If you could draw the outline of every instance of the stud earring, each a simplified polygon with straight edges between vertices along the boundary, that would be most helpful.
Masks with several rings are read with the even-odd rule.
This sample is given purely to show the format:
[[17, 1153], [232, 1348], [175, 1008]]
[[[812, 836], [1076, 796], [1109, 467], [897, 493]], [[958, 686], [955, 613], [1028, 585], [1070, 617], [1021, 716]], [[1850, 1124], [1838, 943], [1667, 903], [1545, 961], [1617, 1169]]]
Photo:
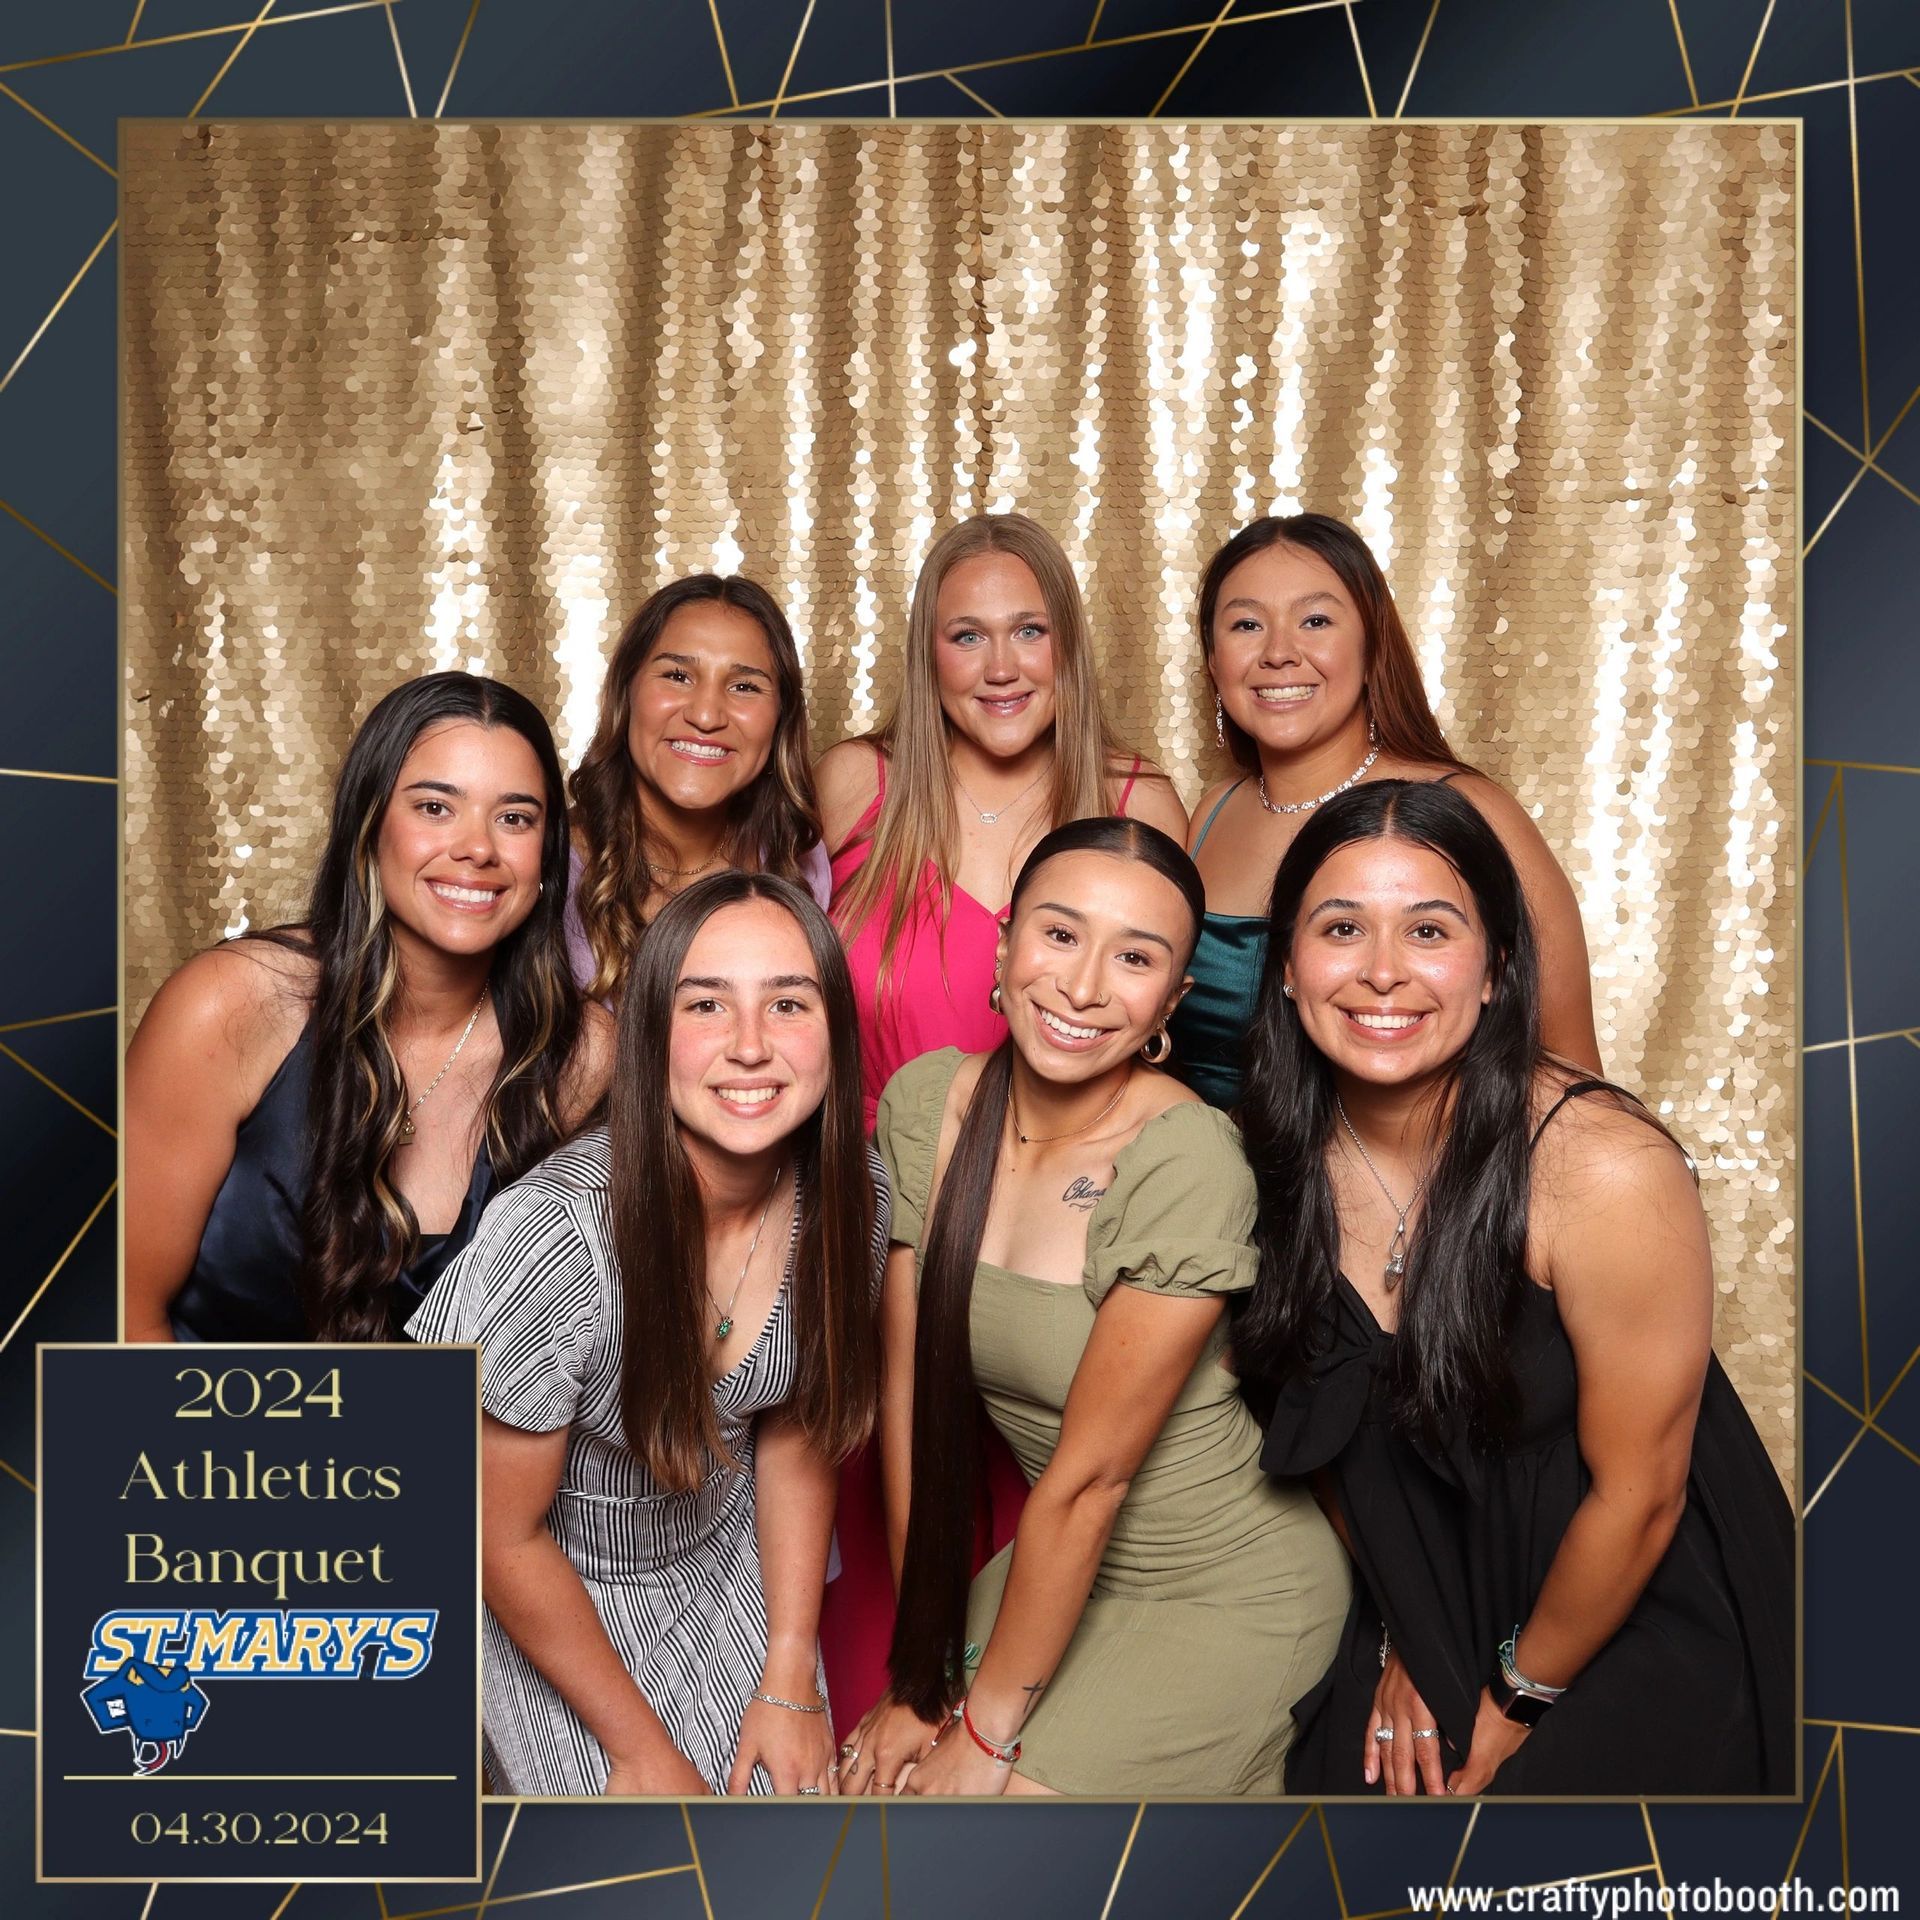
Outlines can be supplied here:
[[1290, 1000], [1295, 999], [1295, 989], [1291, 984], [1283, 983], [1282, 990], [1284, 996]]

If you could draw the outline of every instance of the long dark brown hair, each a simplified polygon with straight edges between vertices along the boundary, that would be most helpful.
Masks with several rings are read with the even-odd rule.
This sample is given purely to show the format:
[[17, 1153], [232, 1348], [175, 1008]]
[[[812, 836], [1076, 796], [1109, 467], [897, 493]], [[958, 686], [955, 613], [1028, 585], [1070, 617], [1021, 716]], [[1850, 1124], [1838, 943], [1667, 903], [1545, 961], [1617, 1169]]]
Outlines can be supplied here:
[[466, 721], [520, 733], [540, 764], [545, 792], [539, 895], [529, 916], [494, 949], [488, 987], [501, 1045], [499, 1064], [483, 1104], [485, 1138], [497, 1183], [510, 1182], [553, 1149], [563, 1135], [563, 1084], [580, 1028], [581, 1004], [569, 972], [563, 922], [569, 844], [563, 777], [547, 722], [528, 698], [498, 681], [447, 671], [409, 681], [380, 699], [354, 736], [336, 783], [329, 831], [302, 928], [276, 928], [255, 936], [311, 954], [318, 967], [312, 990], [308, 1186], [302, 1214], [304, 1258], [298, 1280], [311, 1334], [318, 1340], [396, 1339], [411, 1302], [398, 1298], [393, 1282], [420, 1249], [418, 1218], [389, 1173], [410, 1099], [388, 1033], [400, 980], [399, 961], [378, 879], [379, 835], [403, 765], [421, 734], [443, 722]]
[[[894, 1695], [927, 1720], [941, 1716], [955, 1697], [962, 1656], [975, 1495], [980, 1476], [980, 1407], [972, 1371], [969, 1318], [975, 1270], [990, 1203], [1012, 1076], [1013, 1046], [1009, 1037], [988, 1057], [963, 1115], [927, 1229], [918, 1274], [909, 1524], [890, 1663]], [[1204, 912], [1204, 886], [1190, 856], [1172, 837], [1138, 820], [1104, 816], [1074, 821], [1047, 834], [1028, 855], [1014, 884], [1010, 914], [1017, 917], [1022, 896], [1043, 864], [1059, 855], [1091, 850], [1148, 866], [1176, 885], [1188, 907], [1195, 938]]]
[[620, 1403], [627, 1440], [663, 1487], [682, 1491], [699, 1486], [714, 1459], [726, 1457], [714, 1412], [709, 1360], [713, 1329], [706, 1280], [705, 1221], [698, 1177], [682, 1142], [671, 1104], [668, 1059], [676, 993], [688, 951], [705, 921], [724, 907], [755, 899], [775, 903], [793, 916], [807, 939], [827, 1018], [832, 1070], [822, 1105], [791, 1136], [797, 1183], [798, 1235], [788, 1289], [799, 1368], [788, 1408], [817, 1452], [836, 1463], [850, 1456], [871, 1432], [878, 1398], [879, 1350], [872, 1283], [875, 1202], [863, 1130], [855, 1004], [843, 948], [829, 921], [805, 889], [776, 876], [733, 871], [698, 880], [661, 908], [633, 960], [618, 1016], [616, 1056], [608, 1102], [613, 1240], [626, 1316]]
[[1530, 1100], [1540, 1054], [1537, 945], [1518, 877], [1499, 838], [1473, 804], [1442, 782], [1386, 780], [1359, 785], [1314, 812], [1280, 862], [1271, 898], [1267, 954], [1258, 996], [1240, 1118], [1258, 1193], [1259, 1276], [1234, 1338], [1242, 1370], [1277, 1380], [1307, 1364], [1331, 1312], [1339, 1259], [1339, 1221], [1325, 1159], [1339, 1126], [1332, 1066], [1309, 1038], [1282, 984], [1306, 890], [1335, 851], [1353, 842], [1395, 839], [1432, 850], [1458, 874], [1472, 897], [1489, 945], [1493, 993], [1434, 1097], [1448, 1125], [1408, 1247], [1390, 1381], [1398, 1414], [1406, 1426], [1434, 1436], [1459, 1423], [1478, 1439], [1504, 1434], [1516, 1403], [1507, 1336], [1524, 1296], [1529, 1192]]
[[725, 847], [727, 864], [799, 880], [803, 855], [822, 840], [810, 758], [804, 686], [798, 652], [788, 621], [769, 592], [751, 579], [703, 573], [672, 582], [649, 597], [627, 623], [607, 665], [595, 733], [569, 783], [582, 845], [582, 866], [575, 904], [594, 962], [587, 990], [594, 998], [618, 998], [630, 958], [646, 928], [645, 911], [657, 884], [647, 862], [646, 828], [628, 744], [633, 681], [676, 611], [689, 604], [713, 602], [743, 611], [761, 627], [773, 662], [778, 715], [767, 766], [730, 803]]
[[[1448, 744], [1431, 709], [1413, 650], [1382, 570], [1365, 540], [1348, 524], [1318, 513], [1262, 517], [1242, 528], [1214, 553], [1202, 576], [1198, 604], [1199, 637], [1209, 663], [1214, 652], [1213, 619], [1226, 577], [1245, 559], [1281, 543], [1315, 555], [1334, 571], [1359, 613], [1364, 629], [1364, 696], [1380, 748], [1391, 757], [1426, 765], [1465, 767]], [[1261, 768], [1256, 743], [1224, 713], [1221, 721], [1229, 753], [1237, 764], [1251, 773]]]

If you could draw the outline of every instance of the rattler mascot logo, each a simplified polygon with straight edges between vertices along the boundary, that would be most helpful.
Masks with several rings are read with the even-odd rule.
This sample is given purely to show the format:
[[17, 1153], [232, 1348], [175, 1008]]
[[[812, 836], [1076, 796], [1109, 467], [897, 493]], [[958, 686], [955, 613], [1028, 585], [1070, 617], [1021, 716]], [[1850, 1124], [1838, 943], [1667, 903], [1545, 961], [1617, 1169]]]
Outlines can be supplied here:
[[208, 1703], [200, 1678], [304, 1681], [350, 1679], [401, 1680], [415, 1677], [429, 1664], [438, 1612], [263, 1610], [112, 1612], [95, 1622], [80, 1698], [100, 1734], [128, 1733], [138, 1775], [154, 1774], [179, 1757], [189, 1736], [204, 1720]]

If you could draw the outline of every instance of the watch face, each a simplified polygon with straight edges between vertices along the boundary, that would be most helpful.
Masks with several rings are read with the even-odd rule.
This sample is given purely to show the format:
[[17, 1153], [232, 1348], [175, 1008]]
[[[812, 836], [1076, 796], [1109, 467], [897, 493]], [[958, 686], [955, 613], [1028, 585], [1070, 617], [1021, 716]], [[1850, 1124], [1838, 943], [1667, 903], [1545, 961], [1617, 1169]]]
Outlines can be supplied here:
[[1515, 1690], [1506, 1699], [1500, 1708], [1503, 1717], [1531, 1728], [1539, 1723], [1553, 1703]]

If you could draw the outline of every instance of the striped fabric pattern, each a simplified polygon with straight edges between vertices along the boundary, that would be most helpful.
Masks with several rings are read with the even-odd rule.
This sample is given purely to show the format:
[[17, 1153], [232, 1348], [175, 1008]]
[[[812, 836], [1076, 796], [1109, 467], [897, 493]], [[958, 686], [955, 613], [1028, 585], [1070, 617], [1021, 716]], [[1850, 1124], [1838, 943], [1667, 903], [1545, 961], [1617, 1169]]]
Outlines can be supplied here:
[[[613, 1644], [676, 1745], [716, 1793], [725, 1786], [747, 1701], [763, 1669], [769, 1629], [755, 1531], [755, 1416], [782, 1403], [792, 1391], [798, 1359], [785, 1280], [756, 1345], [713, 1388], [720, 1432], [738, 1467], [712, 1460], [700, 1488], [664, 1492], [625, 1442], [619, 1402], [625, 1326], [611, 1231], [609, 1138], [603, 1126], [569, 1144], [494, 1199], [471, 1246], [451, 1265], [408, 1325], [415, 1341], [477, 1342], [482, 1350], [482, 1404], [495, 1418], [528, 1432], [571, 1428], [561, 1483], [546, 1524], [580, 1574]], [[609, 1767], [604, 1750], [488, 1611], [483, 1632], [483, 1713], [489, 1769], [496, 1790], [528, 1794], [595, 1795], [603, 1790]], [[873, 1254], [876, 1282], [888, 1246], [889, 1193], [883, 1164], [868, 1150], [877, 1203]], [[756, 1767], [750, 1792], [772, 1791], [764, 1769]], [[797, 1208], [785, 1279], [790, 1280], [798, 1227]]]

